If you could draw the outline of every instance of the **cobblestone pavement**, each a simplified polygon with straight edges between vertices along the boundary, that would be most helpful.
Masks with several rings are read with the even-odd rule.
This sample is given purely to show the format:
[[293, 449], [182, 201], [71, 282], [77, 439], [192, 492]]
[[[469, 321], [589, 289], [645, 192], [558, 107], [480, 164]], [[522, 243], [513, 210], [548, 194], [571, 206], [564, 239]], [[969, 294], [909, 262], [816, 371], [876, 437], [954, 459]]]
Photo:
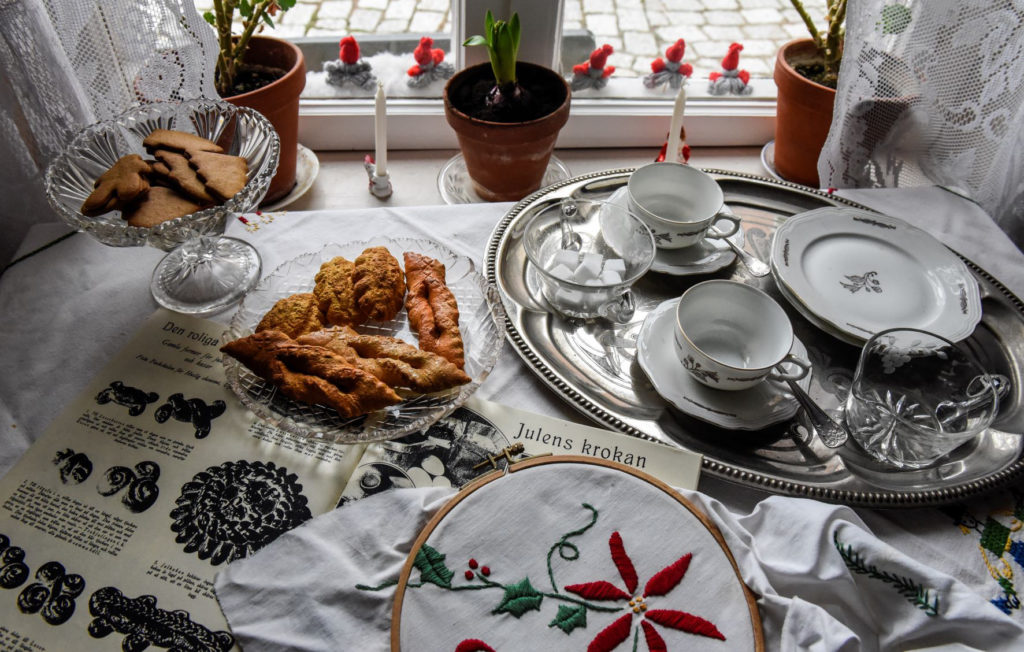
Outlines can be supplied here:
[[[650, 62], [679, 38], [685, 39], [687, 48], [684, 60], [695, 67], [694, 77], [703, 77], [718, 69], [730, 43], [739, 42], [744, 45], [740, 66], [755, 76], [770, 76], [776, 51], [780, 45], [794, 38], [807, 36], [807, 29], [788, 0], [565, 0], [564, 29], [589, 29], [594, 35], [597, 45], [610, 44], [616, 50], [607, 63], [616, 66], [618, 76], [641, 76], [650, 72]], [[298, 0], [293, 8], [276, 19], [276, 28], [268, 33], [279, 37], [359, 35], [365, 33], [400, 33], [425, 34], [450, 31], [450, 0]], [[825, 0], [803, 0], [809, 11], [823, 26]], [[196, 0], [201, 13], [212, 8], [212, 0]]]

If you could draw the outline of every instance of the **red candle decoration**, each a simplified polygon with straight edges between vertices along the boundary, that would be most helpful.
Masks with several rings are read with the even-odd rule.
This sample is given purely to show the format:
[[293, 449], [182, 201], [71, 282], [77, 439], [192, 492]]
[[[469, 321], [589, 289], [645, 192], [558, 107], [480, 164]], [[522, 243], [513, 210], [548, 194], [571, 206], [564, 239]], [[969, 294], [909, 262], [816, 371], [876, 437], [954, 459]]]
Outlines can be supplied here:
[[407, 84], [412, 87], [423, 87], [437, 80], [446, 80], [454, 74], [454, 66], [443, 61], [445, 56], [443, 49], [433, 48], [433, 38], [423, 36], [413, 53], [416, 64], [407, 70], [408, 79]]
[[325, 61], [322, 68], [327, 74], [327, 83], [333, 85], [341, 87], [351, 84], [365, 90], [369, 90], [376, 86], [377, 79], [371, 70], [371, 65], [361, 59], [360, 48], [354, 36], [349, 35], [339, 40], [339, 59], [332, 61]]

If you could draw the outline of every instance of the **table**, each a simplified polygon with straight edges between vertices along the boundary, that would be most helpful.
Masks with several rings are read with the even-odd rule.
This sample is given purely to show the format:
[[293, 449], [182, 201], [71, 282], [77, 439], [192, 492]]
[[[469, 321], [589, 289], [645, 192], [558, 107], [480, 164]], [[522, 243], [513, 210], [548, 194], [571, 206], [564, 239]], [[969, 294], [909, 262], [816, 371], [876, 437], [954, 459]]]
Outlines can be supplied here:
[[[6, 472], [95, 372], [157, 307], [148, 290], [150, 273], [163, 253], [153, 249], [116, 249], [103, 246], [82, 233], [61, 240], [9, 268], [0, 279], [0, 423], [0, 473]], [[369, 239], [381, 234], [440, 239], [457, 252], [480, 262], [490, 231], [511, 204], [457, 206], [387, 207], [372, 209], [309, 211], [247, 216], [250, 225], [232, 221], [226, 233], [253, 243], [262, 255], [264, 275], [295, 255], [318, 248], [322, 243]], [[846, 191], [840, 194], [919, 225], [988, 270], [1018, 296], [1024, 296], [1024, 257], [980, 209], [940, 188], [909, 190]], [[892, 513], [860, 509], [858, 515], [884, 540], [926, 563], [959, 577], [979, 592], [999, 599], [1000, 589], [986, 569], [976, 551], [968, 559], [963, 550], [979, 550], [978, 536], [967, 532], [964, 513], [984, 524], [995, 517], [990, 510], [1024, 504], [1020, 495], [1003, 493], [959, 510], [903, 510]], [[545, 388], [506, 345], [495, 368], [479, 391], [481, 397], [581, 423], [585, 419]], [[705, 477], [699, 487], [729, 510], [739, 513], [755, 512], [767, 495]], [[67, 231], [61, 226], [43, 224], [32, 228], [19, 256]], [[228, 311], [211, 318], [225, 324], [232, 314]], [[1000, 553], [998, 558], [1009, 566], [1020, 562]], [[1007, 611], [1019, 615], [1019, 603]]]

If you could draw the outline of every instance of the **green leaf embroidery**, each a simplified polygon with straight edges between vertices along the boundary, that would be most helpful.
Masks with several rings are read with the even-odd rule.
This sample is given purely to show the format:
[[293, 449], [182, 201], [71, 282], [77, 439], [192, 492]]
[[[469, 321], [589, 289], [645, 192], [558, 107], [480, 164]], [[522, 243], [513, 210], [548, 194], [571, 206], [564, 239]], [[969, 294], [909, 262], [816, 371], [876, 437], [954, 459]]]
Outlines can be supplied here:
[[560, 605], [555, 619], [549, 623], [549, 627], [557, 627], [563, 630], [566, 634], [570, 634], [577, 627], [586, 627], [586, 607], [581, 605], [576, 606]]
[[937, 616], [940, 608], [940, 599], [937, 591], [933, 594], [931, 590], [916, 582], [911, 578], [879, 569], [876, 565], [867, 563], [859, 552], [854, 549], [852, 545], [845, 545], [840, 541], [836, 530], [833, 536], [834, 545], [840, 554], [846, 566], [852, 571], [892, 585], [900, 595], [907, 599], [913, 605], [931, 617]]
[[517, 584], [511, 584], [505, 587], [505, 591], [501, 603], [490, 613], [494, 614], [509, 613], [518, 619], [529, 610], [539, 610], [543, 597], [530, 583], [528, 578], [525, 578]]
[[446, 556], [427, 544], [423, 544], [418, 551], [413, 565], [421, 572], [421, 581], [435, 584], [444, 588], [451, 588], [451, 581], [455, 573], [447, 568], [444, 562]]

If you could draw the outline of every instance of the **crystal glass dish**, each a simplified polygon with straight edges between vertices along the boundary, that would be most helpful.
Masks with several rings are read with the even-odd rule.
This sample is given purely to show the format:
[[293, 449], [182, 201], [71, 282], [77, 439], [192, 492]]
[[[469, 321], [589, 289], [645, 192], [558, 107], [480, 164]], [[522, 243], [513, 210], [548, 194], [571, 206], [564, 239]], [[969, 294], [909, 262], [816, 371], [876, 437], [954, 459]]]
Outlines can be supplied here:
[[[152, 246], [172, 253], [159, 264], [151, 286], [158, 302], [171, 309], [196, 314], [215, 312], [238, 300], [259, 278], [259, 256], [249, 244], [232, 238], [214, 238], [224, 232], [228, 217], [253, 210], [262, 199], [277, 168], [280, 146], [276, 131], [260, 113], [219, 100], [201, 98], [178, 103], [162, 102], [140, 105], [115, 118], [85, 127], [64, 149], [47, 169], [45, 184], [48, 201], [64, 222], [110, 246]], [[227, 154], [245, 157], [248, 166], [247, 183], [240, 192], [223, 203], [149, 228], [129, 226], [116, 210], [94, 218], [81, 214], [81, 205], [93, 189], [94, 181], [121, 157], [133, 153], [149, 159], [142, 142], [148, 134], [159, 127], [194, 133], [219, 144]]]
[[[362, 443], [396, 438], [424, 429], [461, 406], [484, 381], [495, 364], [502, 345], [506, 318], [495, 288], [476, 271], [473, 261], [431, 240], [407, 238], [377, 238], [373, 240], [326, 245], [318, 251], [303, 254], [279, 266], [246, 295], [221, 339], [223, 343], [251, 334], [265, 313], [279, 300], [293, 294], [312, 291], [315, 276], [321, 265], [339, 255], [353, 261], [367, 247], [384, 246], [401, 262], [403, 252], [412, 251], [437, 259], [446, 266], [446, 283], [457, 299], [460, 315], [459, 324], [465, 347], [465, 371], [472, 379], [470, 383], [438, 393], [420, 394], [397, 390], [406, 401], [356, 418], [344, 418], [331, 408], [298, 402], [279, 394], [275, 386], [254, 374], [234, 358], [224, 355], [224, 366], [228, 384], [243, 403], [259, 417], [294, 435], [340, 443]], [[368, 322], [356, 328], [362, 333], [396, 337], [415, 345], [418, 341], [403, 308], [393, 321]]]

